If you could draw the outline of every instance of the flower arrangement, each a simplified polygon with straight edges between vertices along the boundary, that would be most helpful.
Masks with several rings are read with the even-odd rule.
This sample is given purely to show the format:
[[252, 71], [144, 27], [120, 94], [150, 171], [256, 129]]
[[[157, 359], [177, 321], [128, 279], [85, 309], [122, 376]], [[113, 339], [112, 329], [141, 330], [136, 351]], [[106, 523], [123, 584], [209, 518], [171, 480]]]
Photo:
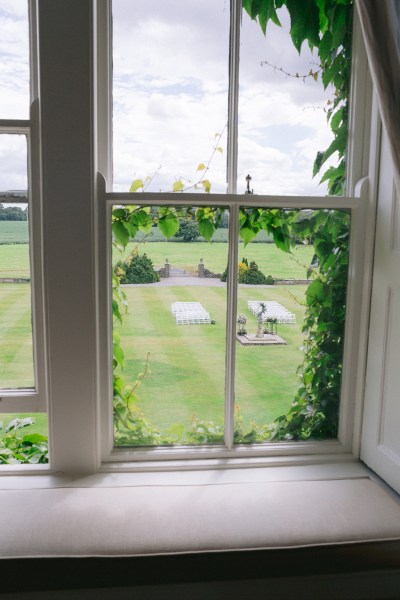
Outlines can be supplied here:
[[243, 314], [239, 314], [237, 318], [237, 322], [239, 326], [238, 329], [238, 335], [244, 335], [248, 332], [247, 331], [245, 327], [247, 322], [247, 319], [245, 315]]

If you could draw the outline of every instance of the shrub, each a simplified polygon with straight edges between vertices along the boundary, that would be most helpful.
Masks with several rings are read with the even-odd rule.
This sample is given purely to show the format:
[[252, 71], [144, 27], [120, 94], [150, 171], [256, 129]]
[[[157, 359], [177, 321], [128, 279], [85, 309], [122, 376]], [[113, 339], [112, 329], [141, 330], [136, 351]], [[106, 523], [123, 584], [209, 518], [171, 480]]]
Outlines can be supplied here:
[[160, 281], [160, 276], [154, 269], [152, 261], [145, 253], [142, 255], [132, 253], [125, 262], [119, 261], [116, 265], [115, 269], [120, 278], [121, 283], [131, 283], [135, 284], [142, 283], [151, 283]]
[[267, 279], [263, 273], [259, 269], [257, 264], [253, 261], [251, 261], [248, 269], [244, 273], [242, 283], [248, 284], [257, 285], [267, 284]]
[[[22, 434], [21, 430], [34, 425], [34, 420], [29, 417], [27, 418], [17, 418], [11, 421], [4, 429], [4, 435], [0, 442], [0, 464], [44, 464], [48, 462], [48, 438], [38, 433]], [[0, 429], [3, 429], [3, 424], [0, 422]]]
[[199, 235], [199, 230], [197, 222], [190, 219], [187, 218], [179, 220], [179, 228], [178, 232], [173, 237], [181, 239], [186, 242], [191, 242], [196, 240]]

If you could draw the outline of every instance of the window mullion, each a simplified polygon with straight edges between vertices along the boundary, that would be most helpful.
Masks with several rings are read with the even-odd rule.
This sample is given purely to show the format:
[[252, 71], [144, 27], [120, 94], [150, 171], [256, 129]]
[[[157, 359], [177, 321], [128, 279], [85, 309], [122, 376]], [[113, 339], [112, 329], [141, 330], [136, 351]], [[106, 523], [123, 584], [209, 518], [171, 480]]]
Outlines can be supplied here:
[[237, 162], [238, 148], [237, 144], [238, 136], [238, 109], [239, 87], [239, 60], [240, 38], [241, 10], [241, 4], [240, 0], [231, 0], [230, 38], [229, 45], [229, 85], [228, 108], [228, 129], [227, 152], [227, 191], [231, 194], [236, 194], [237, 190]]
[[237, 304], [237, 272], [238, 250], [239, 208], [238, 204], [233, 204], [230, 208], [229, 241], [228, 271], [227, 284], [227, 313], [226, 336], [226, 354], [225, 397], [225, 444], [228, 449], [231, 449], [233, 445], [234, 429], [234, 406], [235, 400], [234, 395], [235, 373], [236, 322]]

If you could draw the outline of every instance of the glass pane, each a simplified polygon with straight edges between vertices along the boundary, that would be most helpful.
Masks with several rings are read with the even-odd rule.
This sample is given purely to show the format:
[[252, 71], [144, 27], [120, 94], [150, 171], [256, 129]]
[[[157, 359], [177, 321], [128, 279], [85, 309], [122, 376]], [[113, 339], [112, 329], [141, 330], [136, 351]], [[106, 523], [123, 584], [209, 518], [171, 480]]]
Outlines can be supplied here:
[[145, 182], [147, 191], [171, 191], [174, 183], [182, 182], [183, 189], [192, 189], [197, 182], [203, 192], [208, 180], [212, 183], [211, 191], [226, 192], [225, 156], [227, 112], [228, 78], [229, 6], [226, 0], [174, 0], [170, 2], [155, 0], [150, 3], [145, 0], [113, 0], [113, 100], [114, 190], [128, 191], [133, 180], [151, 178]]
[[[27, 181], [27, 141], [25, 135], [9, 134], [0, 134], [0, 193], [7, 192], [12, 192], [12, 202], [17, 201], [19, 196], [23, 195], [23, 200], [26, 200], [27, 189], [28, 185]], [[0, 202], [5, 202], [8, 196], [3, 193], [0, 198]]]
[[[115, 246], [113, 253], [113, 269], [120, 282], [118, 287], [114, 278], [114, 301], [119, 301], [119, 310], [114, 303], [114, 368], [115, 386], [114, 409], [115, 441], [116, 446], [141, 446], [183, 444], [219, 444], [223, 442], [226, 316], [226, 284], [221, 279], [228, 260], [228, 219], [223, 210], [216, 207], [203, 209], [215, 214], [218, 210], [221, 217], [211, 244], [199, 235], [194, 209], [179, 209], [179, 232], [167, 241], [160, 229], [168, 225], [162, 223], [162, 212], [168, 210], [167, 220], [176, 213], [174, 207], [132, 208], [132, 224], [141, 212], [140, 222], [145, 231], [130, 230], [131, 239], [122, 253]], [[122, 239], [115, 222], [129, 207], [122, 208], [115, 207], [113, 232], [116, 244]], [[127, 304], [127, 314], [124, 309], [120, 293], [124, 294]], [[123, 317], [118, 319], [118, 309]]]
[[245, 247], [240, 243], [235, 388], [236, 443], [242, 443], [336, 437], [338, 424], [348, 267], [348, 251], [350, 216], [346, 211], [333, 210], [303, 211], [294, 210], [242, 209], [242, 215], [257, 211], [263, 223], [287, 223], [297, 242], [290, 254], [278, 249], [270, 236], [263, 230]]
[[26, 0], [0, 0], [0, 29], [1, 33], [0, 40], [0, 119], [25, 119], [29, 118], [30, 91], [29, 86], [29, 39], [28, 6]]
[[[250, 172], [255, 193], [274, 195], [326, 195], [327, 183], [319, 185], [322, 174], [313, 178], [313, 164], [318, 151], [325, 150], [333, 139], [327, 119], [327, 101], [333, 98], [333, 87], [324, 90], [319, 72], [316, 82], [310, 72], [315, 73], [320, 69], [317, 53], [311, 53], [307, 43], [303, 43], [300, 56], [290, 38], [290, 19], [285, 6], [278, 13], [282, 28], [269, 22], [265, 37], [258, 22], [251, 20], [245, 10], [242, 16], [240, 67], [238, 159], [238, 193], [244, 192], [246, 184], [245, 178]], [[326, 168], [335, 162], [334, 157], [326, 162]]]
[[0, 140], [1, 169], [0, 174], [0, 372], [0, 388], [31, 388], [35, 386], [33, 362], [31, 293], [31, 281], [29, 253], [28, 205], [24, 203], [14, 203], [16, 198], [26, 196], [27, 180], [27, 149], [25, 135], [1, 135]]

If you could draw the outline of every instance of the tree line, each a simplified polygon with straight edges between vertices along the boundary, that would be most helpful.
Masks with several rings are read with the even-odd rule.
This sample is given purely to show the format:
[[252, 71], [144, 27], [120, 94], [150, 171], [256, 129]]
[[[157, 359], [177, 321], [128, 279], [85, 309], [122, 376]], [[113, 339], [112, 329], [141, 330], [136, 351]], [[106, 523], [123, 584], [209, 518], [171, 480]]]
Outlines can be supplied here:
[[0, 221], [28, 221], [28, 213], [27, 209], [22, 209], [18, 206], [10, 206], [6, 207], [2, 204], [0, 204]]

